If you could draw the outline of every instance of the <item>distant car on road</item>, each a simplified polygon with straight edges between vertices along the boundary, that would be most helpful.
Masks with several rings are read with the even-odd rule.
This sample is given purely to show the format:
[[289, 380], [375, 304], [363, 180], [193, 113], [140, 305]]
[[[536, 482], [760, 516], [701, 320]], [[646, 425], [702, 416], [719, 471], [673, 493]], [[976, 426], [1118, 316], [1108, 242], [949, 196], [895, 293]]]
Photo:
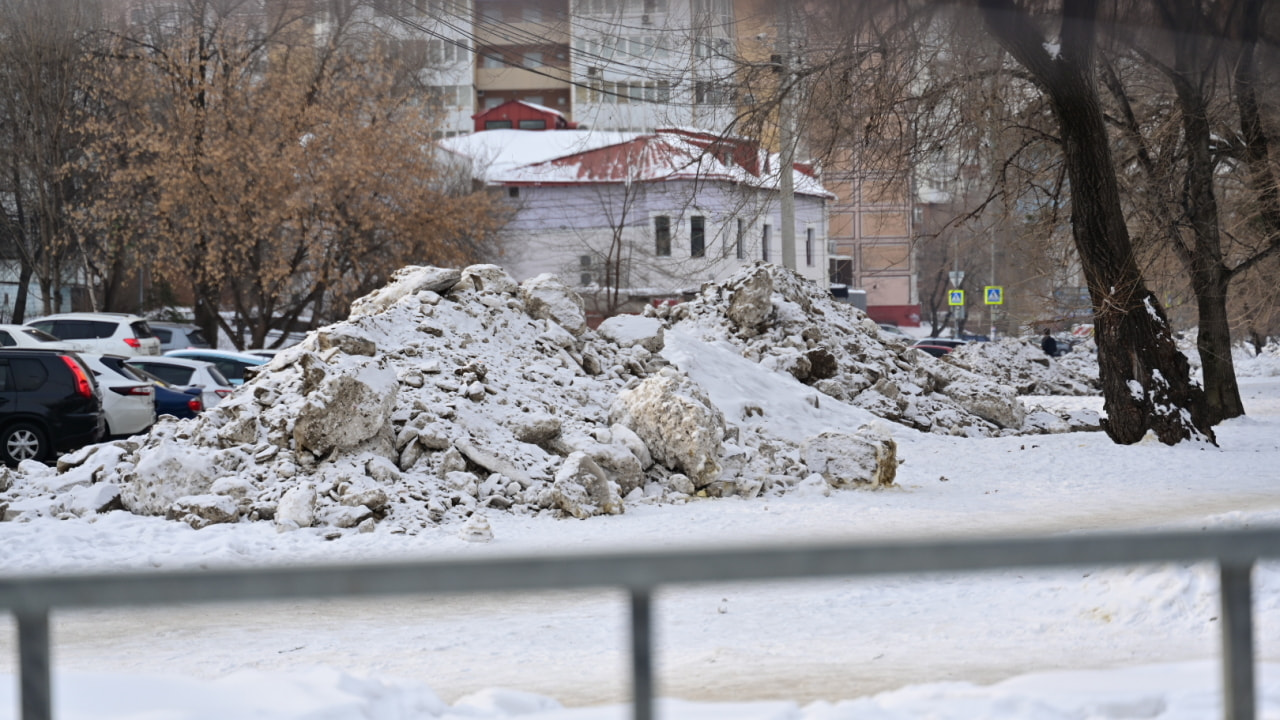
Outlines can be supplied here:
[[233, 385], [241, 385], [253, 369], [268, 363], [270, 358], [244, 353], [211, 349], [187, 349], [167, 352], [164, 357], [183, 358], [201, 361], [214, 364], [224, 377]]
[[13, 467], [24, 460], [49, 461], [59, 452], [71, 451], [100, 440], [104, 432], [102, 397], [92, 373], [76, 353], [68, 351], [10, 348], [0, 348], [0, 396], [4, 401], [0, 406], [0, 461]]
[[968, 344], [967, 340], [951, 338], [922, 338], [911, 345], [911, 347], [920, 350], [936, 357], [940, 357], [951, 352], [957, 347]]
[[911, 335], [902, 330], [899, 326], [889, 323], [877, 323], [882, 333], [891, 335], [905, 339], [913, 339]]
[[[1056, 348], [1052, 356], [1055, 357], [1060, 357], [1071, 353], [1074, 347], [1075, 343], [1072, 338], [1061, 336], [1054, 336]], [[1036, 341], [1036, 345], [1039, 346], [1039, 341]]]
[[66, 313], [41, 317], [26, 324], [60, 339], [80, 351], [97, 354], [132, 355], [160, 355], [160, 341], [155, 336], [146, 320], [140, 316], [120, 313]]

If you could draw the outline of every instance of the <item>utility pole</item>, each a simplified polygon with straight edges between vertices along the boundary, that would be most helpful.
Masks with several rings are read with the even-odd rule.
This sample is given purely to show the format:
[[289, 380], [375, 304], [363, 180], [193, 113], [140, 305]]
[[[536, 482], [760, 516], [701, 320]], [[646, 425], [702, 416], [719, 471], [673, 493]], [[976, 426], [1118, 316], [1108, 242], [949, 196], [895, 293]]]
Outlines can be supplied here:
[[780, 29], [777, 40], [777, 47], [779, 59], [779, 89], [781, 93], [778, 110], [780, 154], [779, 181], [781, 220], [781, 249], [783, 264], [787, 269], [796, 270], [795, 210], [794, 195], [794, 147], [795, 143], [791, 102], [791, 68], [792, 64], [791, 11], [791, 0], [778, 0], [779, 20]]
[[[992, 287], [996, 285], [995, 275], [996, 257], [996, 240], [995, 233], [992, 233], [990, 240], [990, 278], [989, 283]], [[988, 304], [988, 324], [989, 326], [988, 335], [991, 341], [996, 341], [996, 306], [993, 304]]]

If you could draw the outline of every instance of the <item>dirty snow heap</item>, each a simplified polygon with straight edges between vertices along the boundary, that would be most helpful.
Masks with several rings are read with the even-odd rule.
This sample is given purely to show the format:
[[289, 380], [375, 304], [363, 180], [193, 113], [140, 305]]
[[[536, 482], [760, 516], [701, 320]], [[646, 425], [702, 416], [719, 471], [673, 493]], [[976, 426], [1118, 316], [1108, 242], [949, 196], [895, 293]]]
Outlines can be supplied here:
[[354, 303], [350, 319], [311, 333], [303, 343], [282, 352], [228, 399], [194, 420], [161, 419], [147, 435], [88, 447], [59, 459], [57, 470], [29, 462], [0, 480], [0, 517], [17, 520], [43, 514], [73, 517], [115, 508], [180, 520], [197, 527], [225, 522], [268, 521], [282, 531], [314, 527], [331, 536], [381, 529], [412, 534], [432, 524], [470, 521], [469, 535], [484, 539], [488, 528], [472, 516], [495, 511], [583, 518], [623, 512], [628, 503], [688, 502], [692, 498], [781, 494], [792, 488], [880, 487], [894, 483], [897, 449], [887, 419], [918, 430], [980, 436], [1020, 432], [1024, 411], [1013, 390], [889, 341], [860, 312], [782, 268], [759, 263], [721, 284], [707, 285], [691, 302], [639, 316], [617, 317], [589, 330], [579, 297], [549, 274], [518, 283], [497, 266], [403, 268], [387, 286]]

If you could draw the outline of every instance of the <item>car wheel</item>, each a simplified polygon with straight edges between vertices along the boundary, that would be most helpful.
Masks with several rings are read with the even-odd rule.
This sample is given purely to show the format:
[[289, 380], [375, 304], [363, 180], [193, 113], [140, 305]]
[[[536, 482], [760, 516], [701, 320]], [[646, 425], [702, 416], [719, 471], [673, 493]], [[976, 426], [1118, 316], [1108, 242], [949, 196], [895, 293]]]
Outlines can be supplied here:
[[16, 423], [5, 428], [0, 434], [0, 456], [6, 464], [15, 465], [24, 460], [32, 460], [43, 461], [48, 454], [49, 448], [44, 432], [34, 424], [28, 423]]

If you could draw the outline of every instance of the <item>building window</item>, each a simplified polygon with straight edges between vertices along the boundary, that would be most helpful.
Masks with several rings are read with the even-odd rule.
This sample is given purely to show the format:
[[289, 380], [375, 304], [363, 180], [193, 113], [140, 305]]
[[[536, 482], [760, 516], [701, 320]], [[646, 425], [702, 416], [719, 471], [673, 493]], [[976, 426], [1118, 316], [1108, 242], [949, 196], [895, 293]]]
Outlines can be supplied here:
[[542, 119], [528, 119], [519, 121], [519, 128], [526, 130], [546, 130], [546, 121]]
[[520, 191], [519, 187], [515, 186], [508, 186], [508, 197], [513, 198], [518, 198], [520, 195]]
[[669, 257], [671, 254], [671, 229], [669, 216], [655, 216], [654, 221], [655, 255], [661, 257]]
[[690, 257], [705, 257], [705, 217], [701, 216], [692, 216], [690, 219]]
[[764, 224], [762, 231], [762, 260], [766, 262], [771, 262], [771, 236], [772, 226], [769, 224]]
[[544, 56], [542, 52], [538, 51], [532, 51], [524, 53], [524, 64], [525, 68], [541, 67], [544, 63]]
[[815, 263], [815, 250], [814, 246], [815, 238], [815, 232], [813, 228], [807, 228], [806, 233], [805, 249], [806, 263], [807, 267], [813, 267]]
[[737, 218], [736, 231], [734, 247], [736, 260], [745, 260], [745, 249], [744, 245], [745, 233], [745, 221], [741, 218]]
[[509, 120], [487, 120], [485, 123], [485, 130], [504, 129], [512, 129], [512, 122]]

